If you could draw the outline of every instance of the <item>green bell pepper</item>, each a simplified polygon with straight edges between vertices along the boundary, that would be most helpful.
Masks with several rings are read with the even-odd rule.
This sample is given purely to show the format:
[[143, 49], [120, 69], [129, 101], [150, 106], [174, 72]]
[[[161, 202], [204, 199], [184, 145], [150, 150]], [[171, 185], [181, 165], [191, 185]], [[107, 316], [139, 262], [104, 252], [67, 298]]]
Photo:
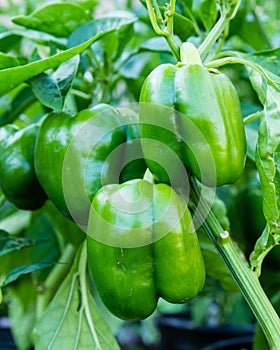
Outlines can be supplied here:
[[65, 215], [82, 225], [87, 225], [90, 204], [97, 191], [104, 185], [110, 183], [118, 183], [135, 177], [142, 178], [146, 169], [141, 148], [140, 141], [136, 143], [139, 136], [136, 114], [132, 111], [122, 108], [118, 110], [105, 104], [99, 104], [90, 109], [83, 110], [74, 116], [64, 113], [51, 113], [47, 115], [41, 126], [36, 145], [35, 167], [39, 182], [56, 207]]
[[156, 307], [159, 296], [172, 303], [183, 303], [196, 296], [203, 287], [205, 279], [205, 268], [196, 233], [193, 229], [191, 216], [186, 203], [171, 187], [165, 184], [159, 184], [155, 185], [145, 180], [135, 179], [119, 185], [115, 184], [104, 186], [96, 195], [93, 200], [89, 218], [87, 244], [88, 258], [88, 265], [98, 291], [106, 307], [116, 316], [125, 320], [136, 320], [143, 319], [152, 314]]
[[0, 181], [2, 190], [8, 200], [21, 209], [35, 210], [43, 206], [47, 198], [37, 179], [34, 168], [34, 151], [35, 143], [39, 130], [39, 126], [34, 124], [20, 130], [16, 125], [8, 124], [0, 128]]
[[[246, 141], [239, 99], [236, 90], [228, 77], [216, 70], [204, 68], [198, 56], [186, 63], [170, 64], [162, 64], [150, 73], [143, 85], [140, 97], [140, 118], [141, 128], [140, 137], [151, 141], [143, 143], [143, 151], [149, 168], [158, 181], [168, 183], [185, 181], [181, 173], [178, 160], [204, 184], [208, 186], [218, 186], [236, 181], [244, 169], [246, 153]], [[183, 54], [188, 57], [188, 51]]]

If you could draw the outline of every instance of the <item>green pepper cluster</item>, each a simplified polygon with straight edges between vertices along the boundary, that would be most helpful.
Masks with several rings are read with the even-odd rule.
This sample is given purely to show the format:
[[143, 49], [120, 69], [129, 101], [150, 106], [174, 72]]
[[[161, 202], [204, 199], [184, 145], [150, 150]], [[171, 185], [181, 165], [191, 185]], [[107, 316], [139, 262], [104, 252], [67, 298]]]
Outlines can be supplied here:
[[[0, 128], [0, 181], [2, 189], [8, 200], [23, 209], [37, 209], [43, 205], [47, 198], [66, 216], [87, 228], [88, 266], [103, 302], [112, 313], [125, 320], [134, 320], [146, 318], [155, 310], [159, 296], [172, 303], [183, 303], [196, 296], [203, 287], [205, 279], [205, 267], [189, 209], [186, 202], [176, 191], [182, 187], [186, 181], [176, 164], [181, 164], [187, 173], [194, 176], [207, 186], [218, 186], [236, 181], [244, 169], [246, 150], [246, 142], [238, 96], [230, 80], [224, 75], [216, 71], [206, 69], [199, 60], [175, 65], [167, 64], [159, 66], [147, 78], [141, 90], [139, 121], [134, 111], [102, 104], [81, 111], [75, 116], [64, 113], [49, 113], [39, 125], [32, 125], [20, 130], [11, 124]], [[148, 167], [153, 176], [153, 181], [147, 181], [144, 175]]]

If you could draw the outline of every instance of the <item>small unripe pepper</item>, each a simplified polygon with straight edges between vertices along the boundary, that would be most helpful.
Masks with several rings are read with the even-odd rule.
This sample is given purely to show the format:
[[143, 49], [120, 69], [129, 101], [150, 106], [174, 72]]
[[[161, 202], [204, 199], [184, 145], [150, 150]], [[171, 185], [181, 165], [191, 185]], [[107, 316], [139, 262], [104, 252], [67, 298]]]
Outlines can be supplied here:
[[39, 130], [39, 126], [34, 124], [33, 124], [20, 130], [15, 124], [8, 124], [0, 128], [0, 179], [1, 187], [7, 199], [19, 208], [22, 209], [34, 210], [40, 208], [45, 202], [47, 198], [37, 179], [34, 168], [34, 153], [35, 143]]

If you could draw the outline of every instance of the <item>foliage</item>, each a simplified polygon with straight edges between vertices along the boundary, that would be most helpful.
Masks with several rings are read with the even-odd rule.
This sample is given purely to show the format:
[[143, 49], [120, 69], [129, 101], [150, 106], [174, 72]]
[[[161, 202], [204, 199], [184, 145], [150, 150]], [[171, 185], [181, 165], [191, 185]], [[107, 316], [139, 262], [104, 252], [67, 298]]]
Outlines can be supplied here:
[[[29, 0], [25, 1], [4, 1], [0, 11], [0, 126], [13, 123], [20, 128], [36, 123], [40, 124], [47, 113], [51, 111], [73, 115], [84, 109], [100, 103], [107, 103], [113, 106], [138, 102], [143, 81], [153, 69], [163, 63], [175, 63], [178, 59], [178, 47], [187, 40], [197, 46], [207, 68], [220, 70], [232, 80], [240, 98], [247, 141], [247, 166], [236, 183], [219, 188], [216, 195], [206, 191], [205, 199], [220, 224], [221, 230], [230, 231], [242, 260], [256, 279], [261, 278], [266, 295], [275, 300], [274, 291], [279, 290], [279, 277], [273, 286], [269, 277], [280, 272], [280, 258], [275, 254], [280, 244], [280, 41], [279, 33], [280, 17], [280, 2], [275, 0], [232, 1], [200, 0], [174, 1], [117, 1], [78, 0], [50, 2]], [[64, 216], [48, 201], [43, 208], [32, 212], [18, 209], [0, 193], [0, 302], [7, 305], [13, 333], [18, 349], [27, 350], [33, 343], [37, 349], [78, 348], [119, 349], [115, 336], [123, 325], [106, 310], [100, 301], [86, 268], [85, 235], [77, 225]], [[219, 306], [218, 324], [232, 322], [236, 304], [248, 322], [255, 322], [254, 317], [245, 306], [240, 291], [222, 261], [221, 256], [202, 227], [199, 232], [200, 244], [206, 262], [207, 282], [201, 294], [189, 304], [180, 307], [180, 311], [190, 310], [195, 323], [203, 323], [207, 317], [205, 306], [215, 301]], [[243, 221], [247, 219], [243, 211], [256, 209], [242, 206], [240, 195], [247, 186], [252, 169], [261, 199], [257, 212], [263, 213], [264, 227], [258, 227], [257, 233], [247, 235], [248, 228]], [[259, 328], [256, 337], [256, 350], [264, 340]], [[156, 313], [178, 309], [159, 305]], [[152, 4], [157, 11], [154, 18], [148, 5]]]

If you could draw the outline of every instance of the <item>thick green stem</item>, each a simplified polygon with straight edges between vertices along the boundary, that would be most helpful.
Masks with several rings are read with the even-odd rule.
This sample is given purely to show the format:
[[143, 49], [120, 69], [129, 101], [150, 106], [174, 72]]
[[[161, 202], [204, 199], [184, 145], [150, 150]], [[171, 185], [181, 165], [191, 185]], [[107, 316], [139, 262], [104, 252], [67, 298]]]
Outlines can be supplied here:
[[[219, 59], [207, 63], [206, 62], [205, 67], [210, 68], [217, 68], [225, 65], [232, 64], [241, 64], [245, 66], [253, 69], [262, 75], [271, 85], [275, 87], [276, 90], [280, 91], [280, 89], [278, 85], [276, 85], [280, 83], [280, 80], [278, 76], [274, 75], [266, 70], [261, 66], [258, 64], [254, 62], [241, 57], [227, 57]], [[269, 77], [271, 75], [273, 78]]]
[[176, 0], [170, 0], [169, 9], [167, 14], [166, 12], [167, 20], [167, 24], [168, 32], [173, 35], [174, 27], [174, 14], [175, 12]]
[[243, 119], [243, 124], [246, 125], [254, 121], [258, 120], [263, 116], [264, 112], [263, 110], [262, 110], [248, 116]]
[[220, 37], [227, 26], [229, 19], [226, 15], [222, 15], [216, 24], [205, 39], [198, 49], [201, 57], [203, 59], [205, 58], [212, 47], [215, 43]]
[[[259, 323], [270, 345], [271, 350], [280, 350], [280, 321], [277, 314], [263, 290], [255, 273], [250, 268], [248, 264], [240, 254], [238, 250], [230, 238], [228, 232], [224, 231], [214, 215], [209, 209], [206, 203], [202, 201], [201, 210], [206, 212], [200, 212], [201, 218], [205, 217], [204, 214], [209, 212], [207, 217], [202, 226], [208, 236], [215, 246], [230, 272]], [[200, 191], [197, 185], [196, 180], [192, 178], [191, 180], [192, 192], [192, 199], [196, 205], [200, 199], [201, 203]]]
[[216, 50], [215, 51], [215, 55], [216, 55], [221, 52], [221, 51], [223, 47], [227, 37], [228, 37], [229, 31], [229, 23], [223, 32], [217, 44]]
[[239, 5], [240, 1], [236, 1], [234, 5], [233, 3], [229, 8], [222, 11], [220, 19], [218, 21], [212, 29], [198, 49], [202, 60], [206, 57], [210, 50], [218, 39], [219, 39], [224, 31], [227, 27], [230, 21], [233, 17]]
[[59, 261], [52, 270], [48, 276], [44, 284], [40, 290], [38, 295], [36, 309], [38, 319], [42, 313], [53, 297], [57, 290], [59, 286], [71, 268], [75, 253], [75, 248], [69, 244], [65, 248], [61, 257]]
[[173, 35], [172, 35], [168, 33], [168, 35], [165, 35], [165, 38], [175, 58], [178, 62], [180, 59], [180, 48], [178, 44]]

